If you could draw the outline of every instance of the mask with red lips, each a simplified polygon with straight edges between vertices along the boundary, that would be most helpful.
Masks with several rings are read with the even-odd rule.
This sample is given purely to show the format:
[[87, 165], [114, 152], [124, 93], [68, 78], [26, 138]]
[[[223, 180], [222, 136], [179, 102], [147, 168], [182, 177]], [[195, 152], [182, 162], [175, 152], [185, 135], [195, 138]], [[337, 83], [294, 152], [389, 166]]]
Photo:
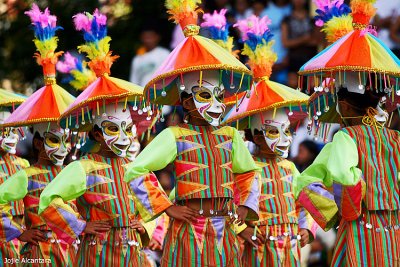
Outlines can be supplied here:
[[132, 140], [132, 130], [133, 124], [131, 116], [129, 110], [124, 110], [124, 106], [121, 102], [117, 106], [113, 104], [106, 105], [105, 116], [101, 116], [96, 118], [94, 122], [102, 131], [104, 139], [106, 144], [117, 156], [122, 157], [126, 157], [128, 148], [131, 146]]
[[[5, 129], [0, 137], [0, 148], [6, 152], [11, 154], [15, 154], [16, 152], [16, 147], [20, 137], [19, 136], [16, 128], [11, 127], [6, 129]], [[9, 111], [0, 111], [0, 124], [4, 122], [11, 114]]]
[[33, 126], [34, 132], [38, 132], [40, 136], [44, 139], [44, 145], [45, 151], [47, 155], [54, 165], [58, 166], [62, 166], [66, 157], [71, 150], [71, 146], [69, 140], [70, 135], [65, 130], [61, 128], [55, 123], [51, 123], [49, 128], [47, 123], [41, 123]]
[[224, 114], [226, 106], [223, 104], [224, 92], [225, 92], [223, 84], [219, 84], [219, 71], [202, 71], [202, 79], [200, 80], [200, 72], [194, 72], [188, 73], [183, 75], [184, 79], [185, 88], [185, 92], [192, 95], [196, 108], [201, 116], [212, 126], [219, 126], [223, 114]]
[[252, 133], [254, 133], [254, 129], [256, 129], [263, 132], [266, 143], [270, 149], [272, 151], [278, 156], [283, 158], [287, 158], [289, 153], [289, 149], [293, 139], [290, 130], [290, 122], [286, 113], [283, 109], [278, 109], [274, 117], [273, 110], [264, 112], [260, 115], [254, 115], [252, 118], [251, 125]]

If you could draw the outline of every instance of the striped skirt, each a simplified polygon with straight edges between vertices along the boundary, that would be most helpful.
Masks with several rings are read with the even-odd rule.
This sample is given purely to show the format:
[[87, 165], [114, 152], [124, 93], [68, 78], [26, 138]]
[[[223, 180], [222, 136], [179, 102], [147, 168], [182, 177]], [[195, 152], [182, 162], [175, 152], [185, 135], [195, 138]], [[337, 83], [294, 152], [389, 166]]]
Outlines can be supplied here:
[[169, 228], [164, 241], [164, 249], [161, 262], [161, 266], [192, 267], [198, 266], [205, 267], [216, 267], [222, 266], [237, 267], [241, 266], [238, 240], [232, 226], [227, 221], [226, 217], [197, 217], [195, 223], [188, 223], [181, 221], [171, 219]]
[[364, 211], [360, 219], [349, 222], [342, 220], [340, 223], [335, 248], [334, 254], [331, 266], [338, 267], [344, 266], [361, 267], [396, 267], [400, 266], [400, 220], [398, 211], [393, 212], [383, 211]]
[[15, 266], [15, 263], [14, 265], [5, 263], [5, 260], [8, 259], [19, 259], [19, 250], [18, 252], [19, 243], [18, 239], [14, 239], [14, 240], [4, 243], [0, 243], [0, 266]]
[[60, 266], [71, 267], [75, 266], [74, 264], [76, 252], [75, 248], [71, 245], [66, 244], [60, 240], [57, 240], [54, 234], [50, 236], [46, 242], [39, 242], [39, 246], [34, 245], [31, 243], [26, 243], [22, 248], [20, 254], [20, 260], [21, 266], [38, 267], [49, 266], [56, 267]]
[[242, 261], [244, 267], [301, 267], [300, 256], [300, 243], [297, 238], [298, 230], [298, 224], [280, 224], [278, 225], [262, 225], [258, 226], [258, 232], [266, 238], [265, 243], [255, 248], [249, 243], [245, 242]]
[[136, 230], [127, 227], [125, 228], [112, 228], [106, 235], [102, 236], [85, 235], [80, 243], [77, 255], [77, 262], [76, 266], [85, 267], [112, 267], [144, 267], [151, 266], [144, 251], [143, 252], [140, 235]]

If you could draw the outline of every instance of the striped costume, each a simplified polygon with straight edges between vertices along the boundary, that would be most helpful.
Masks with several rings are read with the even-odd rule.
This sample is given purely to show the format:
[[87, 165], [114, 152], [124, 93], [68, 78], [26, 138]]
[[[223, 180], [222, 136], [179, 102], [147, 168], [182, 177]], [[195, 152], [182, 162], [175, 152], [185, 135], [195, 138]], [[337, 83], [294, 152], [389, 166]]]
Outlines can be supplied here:
[[300, 243], [298, 239], [298, 233], [301, 228], [310, 230], [310, 237], [315, 235], [316, 225], [310, 215], [298, 206], [295, 200], [293, 188], [299, 173], [293, 163], [287, 160], [280, 158], [269, 159], [256, 157], [255, 161], [258, 166], [262, 168], [261, 187], [261, 193], [259, 201], [260, 209], [260, 220], [254, 223], [259, 233], [266, 238], [266, 243], [261, 245], [256, 249], [250, 244], [245, 242], [243, 261], [243, 266], [300, 266]]
[[[112, 227], [109, 232], [105, 232], [102, 236], [84, 235], [80, 243], [75, 266], [146, 266], [147, 260], [142, 250], [142, 242], [148, 242], [148, 237], [145, 233], [145, 240], [142, 240], [140, 234], [135, 230], [130, 228], [130, 220], [138, 219], [135, 209], [135, 204], [127, 186], [122, 179], [125, 171], [124, 166], [129, 160], [122, 158], [107, 158], [94, 154], [90, 154], [68, 165], [46, 189], [41, 196], [40, 203], [41, 215], [48, 224], [55, 232], [59, 238], [69, 244], [74, 243], [85, 228], [86, 221], [109, 221]], [[79, 212], [75, 212], [64, 202], [75, 198]]]
[[[4, 155], [0, 155], [0, 185], [8, 178], [15, 173], [20, 170], [29, 166], [29, 163], [25, 160], [14, 155], [9, 153], [5, 153]], [[14, 239], [9, 242], [5, 242], [4, 238], [0, 238], [0, 258], [18, 258], [19, 252], [19, 243], [18, 239]], [[12, 218], [22, 224], [22, 222], [24, 212], [23, 201], [21, 200], [11, 202], [11, 210], [8, 212], [15, 218]], [[2, 210], [1, 206], [2, 204], [0, 202], [0, 207]], [[3, 221], [4, 224], [4, 218]]]
[[[299, 200], [310, 212], [318, 223], [324, 228], [330, 228], [333, 224], [338, 210], [342, 217], [339, 227], [338, 237], [333, 259], [332, 266], [400, 266], [400, 251], [397, 246], [400, 241], [400, 222], [399, 214], [400, 202], [398, 181], [400, 168], [400, 158], [399, 154], [400, 142], [400, 133], [389, 129], [362, 125], [345, 128], [335, 135], [333, 142], [325, 147], [312, 165], [302, 173], [298, 181], [302, 183], [299, 187]], [[326, 190], [326, 187], [333, 187], [333, 194]]]
[[[39, 247], [30, 243], [26, 243], [21, 250], [20, 259], [37, 259], [50, 260], [53, 266], [74, 266], [73, 263], [75, 256], [75, 248], [57, 238], [55, 234], [46, 224], [38, 214], [39, 201], [40, 195], [47, 184], [51, 182], [57, 174], [61, 171], [61, 167], [53, 166], [48, 166], [34, 165], [18, 172], [0, 186], [0, 198], [2, 202], [8, 202], [18, 200], [23, 200], [25, 217], [26, 229], [39, 229], [47, 236], [47, 241], [43, 242], [39, 242]], [[9, 204], [1, 203], [4, 205], [2, 209], [3, 225], [2, 224], [3, 231], [2, 238], [8, 241], [20, 235], [23, 231], [24, 226], [17, 222], [12, 220], [4, 221], [4, 218], [12, 218], [9, 212]], [[25, 263], [24, 266], [44, 266], [39, 263], [31, 264]], [[75, 205], [70, 202], [68, 204], [71, 209], [76, 209]], [[11, 195], [9, 192], [13, 192]]]
[[[170, 225], [164, 241], [164, 254], [161, 262], [161, 266], [241, 266], [238, 241], [233, 226], [227, 223], [229, 217], [218, 216], [218, 211], [234, 209], [232, 200], [235, 195], [239, 198], [240, 204], [249, 207], [248, 219], [258, 219], [258, 202], [259, 192], [258, 169], [236, 129], [229, 127], [197, 126], [183, 124], [178, 126], [168, 128], [159, 134], [142, 152], [133, 163], [129, 165], [125, 178], [138, 204], [140, 212], [146, 220], [151, 220], [160, 214], [172, 204], [165, 193], [158, 184], [155, 176], [150, 172], [162, 169], [170, 163], [174, 163], [176, 172], [175, 199], [178, 204], [185, 205], [185, 201], [191, 199], [210, 199], [214, 200], [213, 210], [209, 212], [215, 216], [207, 217], [201, 216], [196, 218], [196, 222], [188, 223], [171, 219]], [[216, 201], [222, 198], [229, 201]]]

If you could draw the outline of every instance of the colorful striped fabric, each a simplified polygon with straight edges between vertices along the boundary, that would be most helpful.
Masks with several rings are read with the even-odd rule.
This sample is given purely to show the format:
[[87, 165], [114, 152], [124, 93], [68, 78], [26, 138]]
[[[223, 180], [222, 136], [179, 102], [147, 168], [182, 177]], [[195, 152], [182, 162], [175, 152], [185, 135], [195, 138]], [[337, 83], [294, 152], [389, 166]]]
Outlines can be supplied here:
[[386, 211], [364, 211], [362, 219], [356, 220], [349, 222], [342, 220], [339, 226], [332, 263], [331, 267], [345, 267], [349, 266], [360, 267], [390, 267], [400, 266], [400, 250], [399, 246], [400, 242], [400, 215], [397, 210], [392, 212]]
[[[106, 158], [96, 154], [88, 154], [77, 161], [68, 165], [46, 189], [41, 196], [40, 203], [41, 215], [61, 240], [71, 244], [82, 232], [87, 221], [108, 221], [113, 228], [109, 231], [100, 236], [84, 235], [77, 253], [78, 266], [93, 266], [93, 262], [98, 262], [100, 266], [142, 266], [144, 260], [141, 248], [142, 248], [143, 237], [147, 238], [152, 234], [146, 227], [147, 233], [140, 237], [136, 230], [130, 228], [130, 221], [139, 220], [132, 197], [127, 184], [122, 181], [128, 160], [123, 158]], [[75, 198], [79, 213], [75, 213], [65, 205], [63, 201]]]
[[[128, 167], [124, 180], [129, 183], [132, 191], [138, 201], [138, 207], [143, 218], [147, 221], [157, 216], [172, 204], [166, 195], [158, 185], [156, 177], [151, 172], [165, 168], [170, 163], [174, 163], [176, 176], [175, 197], [178, 201], [196, 198], [215, 198], [220, 197], [234, 199], [234, 188], [236, 187], [240, 204], [249, 207], [248, 218], [258, 219], [258, 202], [259, 192], [258, 169], [253, 160], [238, 131], [231, 127], [196, 126], [185, 124], [167, 128], [156, 137], [139, 155]], [[221, 202], [220, 208], [230, 207]], [[219, 206], [216, 200], [214, 205]]]
[[188, 266], [195, 267], [213, 267], [222, 266], [237, 267], [242, 266], [239, 251], [239, 246], [237, 238], [232, 225], [228, 223], [225, 217], [197, 217], [196, 222], [188, 223], [172, 219], [164, 243], [164, 251], [161, 263], [161, 267], [184, 267]]
[[[258, 228], [260, 234], [267, 238], [266, 239], [265, 243], [260, 245], [256, 249], [249, 243], [245, 242], [245, 244], [242, 261], [243, 265], [241, 266], [252, 267], [263, 267], [267, 266], [282, 267], [301, 267], [300, 256], [300, 243], [297, 238], [298, 232], [298, 224], [278, 224], [276, 225], [263, 225]], [[274, 237], [279, 236], [279, 240], [270, 240], [267, 236], [272, 236]], [[291, 233], [286, 236], [285, 233]]]
[[[0, 185], [8, 178], [18, 171], [29, 166], [29, 163], [25, 160], [14, 155], [7, 153], [2, 156], [0, 154]], [[23, 200], [18, 200], [20, 201], [15, 201], [11, 202], [11, 215], [15, 216], [18, 215], [23, 215], [24, 213]]]
[[3, 107], [13, 107], [14, 105], [18, 105], [24, 102], [26, 98], [26, 96], [14, 93], [0, 88], [0, 106]]
[[346, 127], [342, 131], [348, 134], [354, 141], [357, 145], [358, 155], [358, 166], [362, 171], [366, 185], [367, 190], [365, 200], [365, 205], [368, 210], [400, 210], [400, 189], [398, 183], [400, 168], [400, 157], [399, 153], [400, 143], [400, 136], [399, 132], [391, 130], [387, 128], [378, 128], [369, 126], [359, 125], [358, 126]]
[[294, 174], [292, 170], [294, 168], [293, 163], [281, 158], [269, 159], [257, 157], [255, 159], [256, 164], [262, 168], [261, 189], [261, 193], [259, 201], [260, 209], [260, 220], [255, 223], [257, 225], [267, 225], [290, 224], [297, 224], [298, 220], [299, 210], [296, 209], [296, 203], [293, 190], [293, 178]]

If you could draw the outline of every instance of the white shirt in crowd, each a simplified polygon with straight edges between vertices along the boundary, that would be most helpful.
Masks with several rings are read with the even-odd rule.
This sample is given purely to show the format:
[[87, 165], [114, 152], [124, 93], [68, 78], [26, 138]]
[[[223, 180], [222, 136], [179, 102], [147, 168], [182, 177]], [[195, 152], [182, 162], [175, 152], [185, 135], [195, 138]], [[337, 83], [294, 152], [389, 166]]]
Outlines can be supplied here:
[[161, 47], [157, 47], [152, 50], [144, 54], [135, 56], [132, 61], [131, 65], [130, 78], [130, 82], [141, 86], [145, 86], [147, 82], [149, 82], [153, 74], [164, 61], [168, 57], [169, 53], [170, 53], [168, 49]]

